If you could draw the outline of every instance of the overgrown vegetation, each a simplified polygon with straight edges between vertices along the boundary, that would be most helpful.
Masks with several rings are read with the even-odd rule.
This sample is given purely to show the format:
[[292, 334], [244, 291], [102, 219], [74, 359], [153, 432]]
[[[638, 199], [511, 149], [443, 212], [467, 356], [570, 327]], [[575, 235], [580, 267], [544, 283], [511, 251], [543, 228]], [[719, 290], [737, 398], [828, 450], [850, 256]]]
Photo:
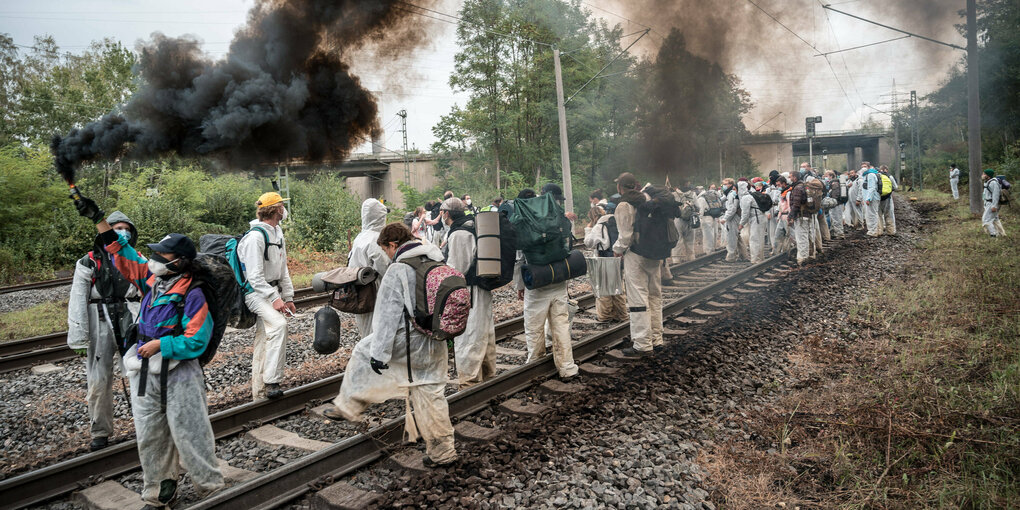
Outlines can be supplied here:
[[38, 336], [66, 330], [68, 322], [67, 299], [59, 301], [49, 301], [31, 307], [16, 311], [0, 313], [0, 342]]
[[[1020, 319], [1020, 252], [1013, 237], [991, 239], [981, 228], [980, 219], [972, 218], [965, 199], [958, 202], [939, 192], [924, 192], [914, 207], [930, 215], [933, 234], [913, 251], [905, 277], [883, 279], [862, 302], [851, 305], [848, 321], [832, 328], [843, 339], [808, 337], [791, 358], [794, 377], [810, 384], [786, 394], [754, 416], [752, 430], [775, 449], [765, 452], [759, 447], [734, 448], [705, 460], [725, 481], [719, 489], [729, 507], [772, 507], [781, 502], [787, 507], [864, 508], [963, 508], [974, 509], [1015, 508], [1020, 498]], [[1016, 214], [1007, 207], [1002, 218], [1007, 225], [1015, 225]]]

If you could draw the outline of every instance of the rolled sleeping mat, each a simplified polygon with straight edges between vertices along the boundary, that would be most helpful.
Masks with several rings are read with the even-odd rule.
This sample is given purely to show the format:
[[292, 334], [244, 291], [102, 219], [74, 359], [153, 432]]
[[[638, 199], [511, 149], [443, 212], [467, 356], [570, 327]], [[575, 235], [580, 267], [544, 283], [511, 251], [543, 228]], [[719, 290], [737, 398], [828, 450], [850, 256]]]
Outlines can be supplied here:
[[554, 283], [558, 283], [585, 275], [587, 271], [587, 264], [583, 252], [573, 249], [565, 259], [545, 265], [522, 265], [521, 274], [525, 287], [529, 289], [540, 288]]
[[499, 277], [501, 273], [501, 265], [500, 258], [501, 254], [500, 235], [499, 213], [495, 211], [489, 211], [475, 214], [475, 226], [477, 242], [477, 260], [476, 273], [478, 277]]
[[323, 292], [334, 289], [352, 282], [358, 285], [365, 285], [375, 280], [378, 273], [371, 267], [341, 267], [333, 270], [317, 273], [313, 275], [311, 285], [314, 291], [319, 292]]
[[332, 354], [338, 350], [341, 333], [341, 327], [340, 318], [337, 312], [329, 306], [325, 306], [317, 311], [314, 318], [313, 348], [318, 353], [324, 355]]

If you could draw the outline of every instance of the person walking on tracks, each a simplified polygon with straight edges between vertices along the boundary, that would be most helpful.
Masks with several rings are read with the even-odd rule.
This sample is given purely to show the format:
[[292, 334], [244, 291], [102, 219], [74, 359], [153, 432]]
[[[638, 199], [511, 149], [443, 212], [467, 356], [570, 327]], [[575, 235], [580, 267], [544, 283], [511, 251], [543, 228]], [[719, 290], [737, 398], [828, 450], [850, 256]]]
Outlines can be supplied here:
[[135, 340], [124, 355], [124, 365], [131, 384], [132, 406], [140, 464], [143, 472], [142, 499], [147, 508], [167, 508], [176, 500], [180, 466], [186, 469], [199, 497], [203, 498], [222, 488], [224, 483], [215, 453], [214, 436], [208, 413], [205, 381], [199, 360], [213, 339], [213, 318], [202, 286], [192, 287], [192, 270], [197, 251], [193, 242], [182, 234], [169, 234], [158, 243], [147, 245], [153, 255], [147, 260], [129, 244], [127, 237], [118, 235], [103, 217], [103, 213], [92, 200], [83, 197], [75, 202], [79, 214], [94, 222], [107, 252], [113, 255], [115, 267], [144, 294], [135, 326]]
[[[642, 229], [648, 222], [639, 222], [639, 208], [651, 198], [638, 190], [639, 183], [633, 174], [625, 172], [616, 179], [618, 190], [623, 197], [615, 212], [619, 232], [619, 236], [613, 247], [614, 254], [624, 260], [624, 279], [630, 319], [630, 327], [633, 346], [623, 349], [624, 355], [631, 357], [644, 357], [663, 344], [662, 301], [662, 290], [660, 278], [660, 265], [672, 248], [666, 235], [653, 236], [651, 229]], [[667, 227], [673, 224], [672, 217], [662, 223]]]
[[418, 282], [414, 268], [401, 260], [422, 257], [435, 261], [443, 261], [442, 253], [437, 246], [416, 240], [402, 223], [391, 223], [382, 228], [376, 242], [392, 262], [381, 279], [371, 333], [356, 344], [346, 368], [339, 394], [333, 401], [335, 405], [322, 413], [330, 419], [363, 422], [363, 413], [370, 404], [398, 398], [406, 399], [405, 426], [405, 439], [414, 442], [420, 436], [425, 440], [426, 454], [425, 465], [429, 467], [451, 463], [457, 459], [453, 429], [444, 392], [448, 373], [448, 343], [428, 337], [403, 318], [414, 313]]
[[[387, 270], [390, 260], [377, 243], [380, 232], [385, 225], [388, 209], [378, 199], [370, 198], [363, 201], [361, 208], [361, 215], [362, 223], [361, 232], [354, 238], [348, 260], [348, 267], [371, 267], [381, 275]], [[371, 333], [373, 322], [373, 312], [361, 314], [354, 314], [356, 324], [362, 339], [366, 337]], [[437, 213], [436, 222], [441, 224]]]
[[802, 265], [813, 256], [810, 251], [813, 221], [814, 212], [807, 212], [806, 206], [807, 196], [805, 185], [801, 180], [800, 173], [791, 171], [791, 190], [788, 196], [790, 212], [786, 222], [792, 231], [796, 249], [796, 256], [798, 264]]
[[[546, 329], [548, 325], [552, 354], [559, 376], [564, 379], [570, 379], [577, 375], [579, 369], [573, 358], [568, 290], [566, 280], [534, 288], [526, 288], [521, 269], [524, 264], [535, 263], [523, 250], [518, 250], [514, 278], [515, 287], [518, 291], [518, 298], [524, 301], [524, 318], [525, 336], [528, 352], [528, 363], [546, 355]], [[533, 190], [527, 189], [521, 191], [515, 203], [515, 214], [510, 217], [518, 233], [518, 240], [538, 226], [528, 221], [522, 211], [530, 211], [537, 216], [548, 218], [558, 215], [556, 219], [566, 233], [555, 238], [547, 249], [551, 252], [569, 253], [572, 226], [569, 219], [562, 211], [561, 205], [564, 200], [562, 189], [553, 183], [547, 183], [541, 190], [541, 196], [536, 196]], [[539, 200], [545, 196], [551, 196], [553, 200]], [[534, 255], [544, 254], [540, 248]], [[554, 202], [553, 206], [546, 208]]]
[[257, 220], [252, 221], [250, 229], [237, 244], [237, 254], [253, 291], [245, 295], [246, 306], [257, 316], [252, 361], [252, 400], [266, 397], [278, 398], [284, 395], [279, 383], [283, 380], [286, 357], [287, 321], [285, 314], [293, 316], [297, 311], [294, 302], [294, 289], [287, 265], [287, 255], [283, 232], [280, 224], [287, 216], [284, 200], [277, 191], [263, 194], [256, 203]]
[[[67, 341], [69, 347], [85, 357], [87, 388], [87, 399], [91, 436], [90, 451], [96, 451], [106, 447], [113, 432], [113, 400], [114, 364], [118, 365], [118, 372], [125, 373], [121, 356], [122, 350], [126, 350], [124, 335], [138, 313], [141, 294], [114, 266], [114, 259], [105, 249], [101, 236], [97, 235], [93, 249], [76, 263], [68, 304], [68, 322]], [[120, 238], [124, 238], [133, 247], [137, 240], [137, 230], [128, 217], [119, 211], [115, 211], [106, 220]]]
[[731, 262], [736, 261], [740, 259], [738, 229], [739, 215], [739, 202], [738, 193], [735, 187], [735, 181], [731, 178], [727, 178], [723, 180], [721, 188], [723, 196], [723, 201], [725, 205], [725, 214], [718, 220], [725, 230], [727, 254], [725, 260]]
[[[464, 333], [454, 339], [455, 363], [460, 388], [465, 388], [492, 378], [496, 373], [496, 340], [492, 300], [492, 292], [477, 285], [471, 285], [472, 306]], [[466, 204], [457, 198], [445, 200], [441, 209], [443, 220], [449, 226], [450, 232], [447, 245], [447, 263], [468, 277], [476, 263], [477, 249], [475, 215], [466, 215]]]
[[881, 217], [879, 212], [881, 197], [882, 180], [877, 170], [870, 166], [870, 163], [865, 162], [867, 169], [861, 177], [862, 181], [860, 199], [863, 204], [864, 215], [867, 228], [867, 235], [871, 237], [878, 237], [882, 234]]
[[894, 177], [890, 173], [887, 165], [881, 165], [879, 179], [884, 180], [888, 180], [891, 186], [891, 190], [888, 194], [884, 193], [885, 189], [882, 189], [879, 205], [880, 224], [882, 225], [883, 233], [887, 235], [896, 235], [895, 206], [892, 197], [892, 193], [898, 190], [898, 183]]

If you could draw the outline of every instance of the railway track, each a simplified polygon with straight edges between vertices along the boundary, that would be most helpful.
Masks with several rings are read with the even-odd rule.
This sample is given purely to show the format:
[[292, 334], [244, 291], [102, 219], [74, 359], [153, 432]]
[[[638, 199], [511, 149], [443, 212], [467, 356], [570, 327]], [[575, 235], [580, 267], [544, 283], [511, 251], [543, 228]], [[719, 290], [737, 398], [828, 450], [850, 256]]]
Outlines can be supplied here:
[[[77, 356], [72, 350], [67, 347], [67, 332], [63, 331], [44, 335], [0, 343], [0, 373], [5, 373], [11, 371], [30, 367], [37, 364], [71, 359]], [[316, 293], [310, 287], [295, 290], [295, 304], [299, 309], [328, 303], [330, 293]]]
[[70, 277], [50, 280], [13, 285], [0, 287], [0, 294], [4, 294], [13, 292], [54, 287], [68, 285], [72, 284], [72, 278]]
[[[263, 475], [255, 499], [238, 496], [233, 489], [197, 506], [197, 508], [236, 508], [261, 507], [250, 502], [276, 501], [275, 505], [301, 496], [308, 488], [277, 492], [281, 485], [312, 477], [310, 481], [327, 474], [341, 475], [382, 456], [377, 443], [399, 441], [403, 418], [388, 421], [364, 434], [347, 439], [329, 448], [287, 465], [287, 473]], [[127, 441], [107, 448], [0, 481], [0, 508], [19, 508], [65, 495], [82, 487], [89, 479], [114, 477], [139, 467], [135, 441]], [[259, 424], [304, 411], [311, 402], [332, 398], [339, 390], [343, 373], [287, 390], [281, 399], [251, 402], [216, 413], [210, 417], [217, 440], [243, 432], [254, 423]], [[721, 262], [725, 252], [719, 251], [674, 267], [680, 285], [663, 289], [681, 296], [664, 306], [664, 316], [680, 311], [692, 304], [706, 300], [721, 288], [729, 288], [779, 263], [783, 257], [777, 257], [732, 275], [735, 264]], [[535, 377], [547, 376], [556, 371], [548, 358], [507, 371], [491, 381], [453, 394], [450, 398], [451, 416], [465, 416], [483, 407], [496, 396], [515, 392], [529, 385]], [[629, 332], [629, 323], [625, 322], [610, 327], [607, 331], [575, 343], [574, 354], [579, 363], [594, 356], [601, 350], [624, 340]], [[523, 316], [496, 324], [497, 338], [503, 340], [523, 332]], [[575, 298], [582, 309], [594, 306], [594, 296], [587, 294]], [[315, 296], [308, 299], [327, 300], [322, 296]]]

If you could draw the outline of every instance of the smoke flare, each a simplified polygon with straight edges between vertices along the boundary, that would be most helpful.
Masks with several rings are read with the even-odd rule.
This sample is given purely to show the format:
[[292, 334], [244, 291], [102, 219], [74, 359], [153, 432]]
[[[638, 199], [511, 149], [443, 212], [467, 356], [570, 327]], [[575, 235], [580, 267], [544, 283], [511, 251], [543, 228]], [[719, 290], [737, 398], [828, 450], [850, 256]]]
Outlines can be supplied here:
[[414, 48], [425, 36], [419, 21], [396, 0], [263, 0], [250, 10], [246, 25], [236, 33], [226, 57], [214, 61], [202, 53], [199, 41], [189, 37], [171, 38], [157, 32], [141, 48], [136, 70], [143, 84], [121, 109], [83, 127], [52, 138], [51, 145], [57, 170], [69, 182], [73, 182], [75, 169], [85, 162], [122, 156], [142, 158], [174, 153], [187, 157], [215, 157], [233, 168], [298, 159], [313, 161], [344, 158], [363, 139], [378, 129], [376, 100], [345, 63], [345, 56], [368, 45], [381, 57]]

